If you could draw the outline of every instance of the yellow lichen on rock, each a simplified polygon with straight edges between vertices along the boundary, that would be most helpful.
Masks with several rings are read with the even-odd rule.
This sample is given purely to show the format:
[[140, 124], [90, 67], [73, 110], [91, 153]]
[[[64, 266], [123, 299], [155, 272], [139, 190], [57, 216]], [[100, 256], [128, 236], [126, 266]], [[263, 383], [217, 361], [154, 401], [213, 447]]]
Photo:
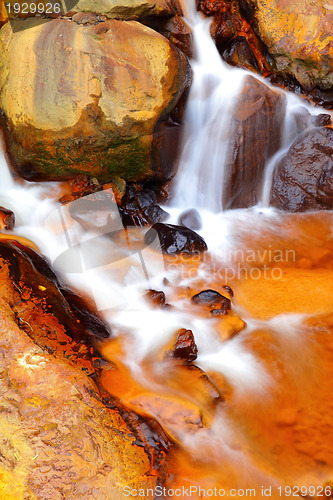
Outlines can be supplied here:
[[255, 0], [255, 9], [253, 19], [256, 30], [262, 40], [275, 60], [279, 72], [292, 74], [305, 88], [310, 89], [317, 85], [322, 89], [330, 89], [333, 85], [333, 38], [332, 34], [333, 12], [330, 2], [322, 2], [322, 0], [298, 0], [294, 2], [287, 0]]

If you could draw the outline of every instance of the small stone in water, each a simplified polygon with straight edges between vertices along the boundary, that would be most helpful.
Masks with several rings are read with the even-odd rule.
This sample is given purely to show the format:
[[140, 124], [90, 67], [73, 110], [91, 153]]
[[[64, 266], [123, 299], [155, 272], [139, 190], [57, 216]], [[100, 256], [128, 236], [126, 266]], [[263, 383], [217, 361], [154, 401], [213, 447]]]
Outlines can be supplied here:
[[156, 223], [147, 232], [145, 236], [145, 243], [149, 245], [155, 241], [158, 235], [160, 246], [163, 253], [168, 255], [185, 254], [189, 255], [201, 253], [207, 250], [207, 246], [202, 237], [187, 227], [161, 223]]
[[202, 221], [199, 212], [195, 209], [190, 209], [181, 213], [179, 217], [178, 222], [179, 224], [187, 227], [194, 230], [198, 230], [201, 229], [202, 225]]
[[15, 222], [15, 216], [13, 212], [3, 207], [0, 207], [0, 229], [12, 230], [14, 228]]
[[209, 289], [200, 292], [192, 297], [191, 301], [196, 304], [206, 304], [211, 306], [216, 305], [220, 305], [224, 307], [225, 308], [229, 309], [231, 308], [231, 304], [230, 300], [222, 295], [218, 292], [214, 290]]
[[151, 304], [152, 305], [156, 307], [164, 307], [165, 305], [166, 299], [165, 295], [163, 291], [158, 291], [151, 289], [145, 294], [145, 297]]
[[173, 357], [186, 360], [188, 362], [194, 361], [197, 357], [198, 350], [195, 341], [192, 330], [182, 329], [179, 330], [176, 342], [173, 348]]

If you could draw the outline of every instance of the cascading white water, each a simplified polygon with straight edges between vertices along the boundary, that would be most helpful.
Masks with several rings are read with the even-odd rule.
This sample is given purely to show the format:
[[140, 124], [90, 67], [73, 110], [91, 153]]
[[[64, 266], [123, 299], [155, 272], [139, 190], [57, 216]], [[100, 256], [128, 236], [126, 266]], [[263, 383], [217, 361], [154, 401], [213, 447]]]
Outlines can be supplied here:
[[[192, 29], [194, 42], [193, 79], [186, 111], [183, 140], [172, 205], [183, 209], [192, 208], [206, 209], [215, 213], [221, 212], [225, 204], [224, 199], [225, 170], [228, 153], [234, 142], [232, 131], [232, 112], [247, 75], [255, 76], [248, 71], [233, 68], [223, 61], [210, 35], [211, 20], [196, 12], [195, 3], [183, 2], [184, 8], [189, 23]], [[278, 153], [269, 161], [264, 175], [262, 192], [259, 206], [269, 207], [273, 170], [277, 161], [288, 149], [298, 134], [310, 124], [309, 116], [319, 114], [322, 110], [309, 105], [291, 93], [279, 90], [285, 94], [287, 103], [281, 147]], [[264, 79], [257, 75], [257, 79], [269, 86]], [[297, 125], [297, 119], [304, 122]]]

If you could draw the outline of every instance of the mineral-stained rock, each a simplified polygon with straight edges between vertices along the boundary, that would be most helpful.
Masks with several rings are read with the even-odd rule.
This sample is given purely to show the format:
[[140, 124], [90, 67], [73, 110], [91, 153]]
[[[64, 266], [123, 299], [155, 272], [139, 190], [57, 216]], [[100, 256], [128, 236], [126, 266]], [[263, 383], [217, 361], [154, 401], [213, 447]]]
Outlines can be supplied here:
[[[31, 250], [11, 244], [0, 243], [0, 370], [2, 375], [0, 383], [1, 429], [0, 498], [23, 500], [28, 498], [77, 499], [123, 499], [123, 487], [138, 488], [154, 488], [159, 480], [163, 480], [163, 469], [157, 470], [158, 461], [162, 465], [165, 453], [170, 443], [156, 422], [128, 411], [98, 384], [98, 370], [94, 365], [100, 359], [94, 347], [84, 340], [92, 336], [87, 331], [87, 326], [75, 310], [72, 300], [67, 301], [47, 263]], [[91, 327], [95, 334], [99, 327], [96, 322]], [[76, 332], [71, 329], [75, 322], [78, 326]], [[64, 306], [63, 316], [58, 311]], [[60, 321], [67, 318], [66, 325]]]
[[109, 18], [124, 19], [126, 20], [144, 18], [150, 16], [169, 17], [182, 13], [181, 8], [178, 0], [110, 0], [106, 1], [100, 0], [78, 0], [69, 12], [69, 14], [75, 12], [95, 12], [99, 14], [102, 14]]
[[145, 236], [145, 242], [149, 244], [153, 243], [158, 238], [163, 253], [171, 255], [180, 254], [194, 254], [201, 253], [207, 250], [207, 246], [203, 238], [193, 231], [191, 229], [181, 226], [160, 223], [156, 223], [147, 232]]
[[333, 209], [333, 129], [323, 127], [304, 132], [298, 137], [287, 153], [278, 164], [275, 169], [273, 180], [271, 204], [276, 207], [294, 212], [310, 210]]
[[237, 101], [232, 117], [229, 150], [226, 163], [224, 180], [225, 184], [224, 197], [225, 208], [249, 207], [257, 203], [262, 185], [263, 173], [266, 162], [279, 148], [282, 134], [286, 102], [285, 97], [281, 92], [271, 89], [252, 76], [248, 76], [245, 81], [242, 92]]
[[193, 37], [191, 29], [182, 16], [178, 15], [169, 19], [163, 20], [160, 18], [155, 17], [153, 18], [149, 18], [148, 25], [160, 33], [167, 38], [174, 45], [180, 50], [189, 58], [193, 58]]
[[210, 306], [215, 305], [222, 305], [226, 299], [230, 305], [230, 300], [225, 297], [215, 290], [209, 289], [200, 292], [195, 295], [191, 298], [191, 301], [195, 304], [205, 304]]
[[317, 87], [323, 90], [332, 90], [333, 86], [332, 26], [333, 20], [332, 2], [319, 0], [298, 0], [294, 3], [287, 0], [238, 0], [240, 4], [248, 15], [250, 23], [265, 45], [274, 61], [275, 71], [287, 79], [292, 78], [301, 84], [303, 88], [309, 91]]
[[[37, 180], [67, 178], [83, 173], [104, 182], [116, 177], [131, 180], [155, 178], [164, 179], [172, 174], [173, 163], [176, 152], [180, 125], [166, 120], [190, 82], [190, 70], [187, 58], [161, 35], [137, 22], [111, 20], [94, 25], [82, 25], [61, 19], [53, 20], [28, 19], [14, 21], [3, 26], [0, 32], [0, 120], [4, 125], [10, 156], [17, 169], [25, 178]], [[10, 29], [13, 23], [31, 28], [14, 32]], [[173, 147], [167, 147], [171, 137]]]
[[193, 333], [191, 330], [181, 329], [178, 333], [177, 337], [172, 353], [173, 357], [184, 360], [190, 362], [194, 361], [197, 357], [198, 350], [195, 341]]

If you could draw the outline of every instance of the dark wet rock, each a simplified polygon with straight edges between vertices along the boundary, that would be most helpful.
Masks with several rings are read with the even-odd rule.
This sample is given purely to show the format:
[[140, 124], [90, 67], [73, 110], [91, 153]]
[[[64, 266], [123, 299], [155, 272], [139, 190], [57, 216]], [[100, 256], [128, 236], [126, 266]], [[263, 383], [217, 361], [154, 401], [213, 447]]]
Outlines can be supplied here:
[[219, 306], [223, 309], [227, 310], [231, 309], [231, 301], [226, 297], [225, 297], [216, 291], [211, 289], [206, 290], [202, 291], [192, 297], [191, 300], [194, 304], [202, 304], [212, 306]]
[[163, 308], [166, 304], [166, 300], [165, 293], [162, 291], [158, 291], [151, 289], [150, 289], [144, 296], [147, 301], [153, 306], [155, 307], [159, 307]]
[[143, 210], [142, 214], [148, 224], [152, 225], [156, 223], [161, 222], [168, 218], [169, 214], [158, 205], [154, 205], [152, 206], [147, 208]]
[[178, 222], [180, 225], [185, 226], [193, 230], [200, 230], [202, 227], [202, 222], [201, 217], [199, 213], [196, 209], [190, 209], [181, 213], [179, 217]]
[[14, 242], [9, 243], [5, 242], [0, 242], [0, 257], [8, 262], [11, 277], [21, 290], [30, 290], [38, 299], [43, 300], [48, 304], [47, 309], [63, 325], [73, 341], [79, 344], [85, 342], [90, 345], [97, 341], [101, 341], [110, 337], [111, 332], [107, 326], [98, 315], [85, 301], [66, 286], [61, 283], [49, 265], [46, 259], [33, 250], [18, 243]]
[[231, 124], [230, 142], [225, 169], [224, 208], [235, 208], [248, 207], [257, 203], [262, 189], [263, 173], [266, 162], [280, 147], [283, 129], [286, 101], [285, 96], [279, 91], [271, 89], [252, 76], [247, 76], [243, 88], [232, 113]]
[[309, 210], [333, 209], [333, 129], [322, 127], [307, 131], [300, 135], [292, 145], [287, 153], [276, 166], [273, 178], [271, 204], [278, 208], [294, 212], [301, 212]]
[[331, 124], [331, 117], [329, 114], [323, 113], [313, 117], [313, 122], [316, 127], [318, 127], [327, 126]]
[[172, 354], [176, 358], [185, 360], [188, 362], [194, 361], [197, 357], [198, 350], [195, 341], [192, 330], [182, 329], [179, 330]]
[[228, 64], [250, 70], [254, 72], [258, 72], [258, 65], [256, 59], [250, 46], [247, 41], [244, 37], [239, 36], [232, 39], [226, 46], [222, 52], [222, 57]]
[[145, 189], [135, 195], [134, 199], [138, 207], [142, 210], [148, 207], [156, 204], [157, 202], [156, 194], [152, 190], [148, 189]]
[[180, 254], [188, 254], [188, 255], [201, 253], [207, 250], [207, 246], [203, 238], [190, 229], [182, 226], [160, 223], [156, 223], [147, 232], [145, 236], [145, 244], [151, 244], [158, 238], [160, 243], [161, 249], [163, 253], [171, 255]]
[[0, 229], [3, 229], [10, 230], [14, 229], [15, 221], [15, 214], [10, 210], [3, 207], [0, 207]]

